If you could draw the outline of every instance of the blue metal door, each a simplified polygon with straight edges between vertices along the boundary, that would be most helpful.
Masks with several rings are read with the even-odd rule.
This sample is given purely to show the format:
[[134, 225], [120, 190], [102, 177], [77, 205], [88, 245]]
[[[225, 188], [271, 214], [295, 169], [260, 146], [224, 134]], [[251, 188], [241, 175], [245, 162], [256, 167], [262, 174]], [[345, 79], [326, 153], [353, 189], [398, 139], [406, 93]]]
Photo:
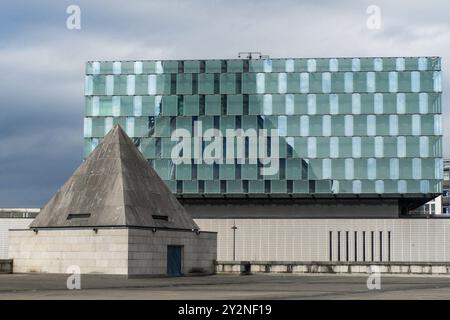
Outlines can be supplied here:
[[182, 246], [168, 246], [167, 249], [167, 275], [170, 276], [181, 276], [182, 274]]

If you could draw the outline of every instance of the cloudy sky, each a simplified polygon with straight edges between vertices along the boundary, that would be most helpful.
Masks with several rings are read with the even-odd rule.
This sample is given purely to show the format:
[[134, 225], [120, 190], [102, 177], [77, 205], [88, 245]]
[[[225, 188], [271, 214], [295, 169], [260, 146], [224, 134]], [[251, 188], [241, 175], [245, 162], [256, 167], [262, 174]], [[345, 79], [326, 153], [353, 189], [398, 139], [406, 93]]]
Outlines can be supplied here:
[[[162, 1], [62, 0], [56, 1], [34, 0], [2, 1], [0, 18], [0, 207], [41, 207], [80, 163], [82, 158], [84, 62], [88, 60], [143, 59], [236, 58], [239, 51], [260, 51], [273, 57], [431, 56], [442, 56], [445, 71], [450, 57], [450, 8], [447, 1], [353, 1], [301, 0], [254, 1], [220, 0], [196, 1]], [[81, 7], [81, 30], [66, 29], [67, 7], [73, 4]], [[381, 29], [367, 29], [367, 6], [378, 5], [381, 10]], [[446, 107], [449, 101], [448, 94], [443, 94], [444, 123], [444, 154], [449, 157], [450, 115]], [[446, 81], [448, 74], [444, 71], [443, 91], [450, 91]]]

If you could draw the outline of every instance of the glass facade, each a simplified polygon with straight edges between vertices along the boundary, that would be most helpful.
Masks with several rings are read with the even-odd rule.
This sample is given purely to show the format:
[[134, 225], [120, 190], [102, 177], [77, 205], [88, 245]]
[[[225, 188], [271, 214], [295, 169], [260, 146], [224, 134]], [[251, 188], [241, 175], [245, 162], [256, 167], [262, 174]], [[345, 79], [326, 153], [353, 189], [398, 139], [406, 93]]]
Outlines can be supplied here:
[[[143, 154], [174, 193], [197, 195], [309, 195], [336, 196], [348, 194], [374, 195], [393, 194], [436, 194], [442, 192], [442, 166], [441, 59], [436, 57], [407, 57], [403, 58], [355, 58], [215, 60], [87, 62], [86, 66], [85, 89], [86, 108], [84, 125], [85, 157], [95, 148], [101, 138], [117, 123], [131, 136]], [[278, 151], [278, 170], [272, 175], [262, 174], [265, 161], [250, 158], [251, 141], [244, 139], [244, 152], [235, 152], [232, 159], [216, 159], [213, 164], [194, 160], [195, 145], [191, 154], [192, 160], [175, 165], [172, 157], [173, 149], [179, 142], [170, 138], [175, 129], [184, 129], [193, 135], [200, 121], [202, 133], [213, 128], [225, 135], [227, 129], [277, 130], [279, 138]], [[201, 141], [198, 152], [202, 154], [214, 141]], [[271, 155], [275, 154], [268, 139], [265, 147], [258, 143], [258, 149], [264, 147]], [[226, 144], [224, 137], [222, 143], [224, 152], [235, 146]]]

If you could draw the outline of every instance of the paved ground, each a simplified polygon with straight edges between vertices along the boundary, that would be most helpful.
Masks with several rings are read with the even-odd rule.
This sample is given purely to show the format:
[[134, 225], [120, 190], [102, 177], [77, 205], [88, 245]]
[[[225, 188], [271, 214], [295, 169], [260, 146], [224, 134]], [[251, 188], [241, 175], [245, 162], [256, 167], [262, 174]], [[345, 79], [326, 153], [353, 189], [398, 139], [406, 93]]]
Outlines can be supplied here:
[[230, 275], [221, 275], [198, 277], [163, 278], [130, 279], [114, 276], [92, 275], [83, 275], [81, 279], [82, 290], [67, 290], [66, 285], [67, 275], [29, 274], [19, 274], [7, 275], [1, 274], [0, 279], [0, 299], [450, 299], [450, 277], [421, 276], [423, 277], [409, 276], [396, 277], [390, 276], [381, 276], [381, 290], [368, 290], [366, 284], [367, 277], [344, 275], [252, 275], [248, 276]]

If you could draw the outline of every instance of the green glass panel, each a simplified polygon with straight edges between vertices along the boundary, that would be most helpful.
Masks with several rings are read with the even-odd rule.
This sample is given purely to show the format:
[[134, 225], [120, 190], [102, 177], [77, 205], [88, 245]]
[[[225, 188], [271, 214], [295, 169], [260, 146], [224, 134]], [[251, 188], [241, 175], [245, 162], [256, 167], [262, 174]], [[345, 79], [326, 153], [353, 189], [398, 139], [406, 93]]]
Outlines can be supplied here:
[[285, 95], [275, 94], [273, 95], [272, 96], [272, 114], [277, 115], [282, 115], [286, 114], [285, 105]]
[[191, 165], [189, 164], [178, 164], [180, 165], [176, 165], [176, 179], [179, 180], [190, 180], [192, 179], [191, 174]]
[[170, 126], [170, 117], [157, 117], [155, 121], [155, 136], [158, 137], [169, 137], [171, 133]]
[[411, 92], [411, 77], [409, 72], [399, 72], [398, 75], [398, 92]]
[[[373, 71], [374, 69], [374, 65], [373, 58], [360, 58], [360, 70], [363, 71]], [[365, 76], [364, 72], [363, 75]]]
[[236, 120], [235, 116], [221, 116], [220, 119], [220, 129], [223, 135], [226, 131], [224, 130], [231, 129], [235, 129], [236, 125], [235, 127]]
[[419, 137], [413, 137], [409, 136], [407, 137], [406, 138], [406, 156], [409, 157], [419, 157], [420, 155], [420, 142]]
[[92, 116], [93, 114], [93, 97], [86, 97], [85, 100], [85, 116]]
[[309, 193], [309, 181], [293, 181], [293, 192], [296, 193]]
[[287, 135], [290, 136], [299, 136], [300, 134], [300, 117], [298, 116], [291, 116], [287, 117]]
[[125, 75], [117, 75], [115, 76], [114, 77], [114, 95], [126, 95], [127, 93], [127, 76]]
[[103, 137], [104, 135], [104, 119], [100, 117], [93, 117], [92, 120], [92, 136], [95, 137]]
[[220, 115], [221, 113], [221, 96], [219, 95], [206, 95], [205, 98], [205, 114], [208, 115]]
[[213, 94], [214, 92], [214, 74], [205, 73], [203, 74], [199, 74], [198, 77], [198, 90], [199, 94]]
[[100, 65], [100, 73], [103, 74], [112, 74], [113, 72], [113, 62], [101, 62]]
[[222, 180], [233, 180], [236, 178], [235, 175], [235, 166], [231, 164], [221, 164], [219, 167], [219, 178]]
[[286, 179], [293, 180], [300, 180], [302, 177], [302, 170], [301, 159], [287, 159], [286, 162]]
[[385, 114], [396, 114], [397, 112], [397, 95], [395, 94], [384, 94], [383, 99], [383, 110]]
[[222, 67], [221, 60], [207, 60], [205, 64], [206, 73], [220, 73], [222, 69]]
[[271, 192], [274, 193], [287, 193], [287, 185], [286, 181], [282, 180], [273, 180], [275, 181], [271, 181]]
[[307, 138], [294, 137], [294, 152], [298, 157], [303, 158], [307, 158], [308, 155], [307, 154], [308, 149], [307, 144]]
[[256, 74], [254, 73], [246, 73], [242, 74], [242, 93], [247, 94], [252, 94], [256, 93]]
[[366, 158], [374, 157], [375, 155], [375, 149], [374, 137], [362, 137], [361, 140], [361, 153], [362, 157], [368, 157]]
[[124, 74], [134, 74], [134, 62], [128, 61], [124, 61], [122, 62], [121, 63], [121, 73]]
[[93, 94], [96, 95], [104, 95], [106, 90], [106, 77], [101, 75], [94, 75], [93, 77], [92, 75], [93, 83]]
[[243, 60], [228, 60], [227, 63], [227, 72], [234, 73], [244, 72], [243, 71]]
[[374, 114], [374, 94], [361, 94], [361, 113], [364, 114]]
[[135, 136], [138, 137], [146, 137], [148, 134], [148, 118], [144, 117], [136, 117], [135, 120]]
[[294, 59], [294, 68], [295, 72], [306, 72], [307, 70], [307, 59]]
[[343, 159], [333, 159], [331, 160], [332, 172], [332, 178], [335, 179], [345, 179], [345, 160]]
[[390, 177], [390, 160], [388, 159], [380, 158], [382, 159], [377, 159], [377, 166], [376, 170], [377, 174], [377, 179], [389, 179]]
[[399, 118], [398, 122], [399, 126], [399, 135], [410, 135], [412, 131], [411, 128], [412, 120], [411, 115], [399, 115], [398, 118]]
[[328, 158], [330, 155], [330, 139], [327, 137], [318, 137], [317, 140], [317, 145], [316, 149], [317, 157], [320, 158]]
[[300, 115], [305, 115], [308, 113], [307, 106], [307, 95], [305, 94], [295, 94], [294, 97], [294, 113]]
[[156, 94], [170, 94], [171, 82], [171, 76], [166, 74], [159, 74], [157, 75], [156, 76]]
[[383, 70], [386, 71], [396, 71], [396, 58], [383, 58]]
[[389, 92], [389, 73], [387, 72], [377, 72], [376, 77], [376, 91], [379, 92]]
[[204, 164], [198, 164], [197, 167], [197, 176], [199, 180], [212, 180], [214, 179], [213, 172], [213, 167], [212, 165]]
[[123, 96], [121, 97], [120, 108], [120, 115], [123, 116], [133, 116], [133, 97], [131, 96]]
[[198, 185], [198, 181], [183, 181], [183, 193], [190, 194], [195, 194], [199, 192]]
[[146, 75], [136, 75], [135, 78], [135, 95], [144, 95], [148, 94], [148, 76]]
[[365, 92], [367, 91], [366, 74], [367, 73], [361, 72], [354, 72], [353, 75], [353, 91], [356, 92], [360, 93]]
[[178, 73], [179, 71], [179, 62], [177, 61], [164, 61], [162, 62], [164, 73]]
[[264, 193], [265, 190], [264, 185], [264, 181], [258, 180], [251, 180], [248, 182], [249, 186], [249, 193]]
[[352, 146], [353, 148], [352, 142], [352, 138], [350, 137], [340, 137], [339, 140], [339, 157], [346, 158], [351, 158], [352, 156]]
[[176, 141], [171, 141], [171, 138], [167, 137], [163, 138], [161, 138], [161, 158], [171, 159], [171, 153], [173, 149], [177, 143]]
[[145, 158], [154, 158], [156, 157], [155, 142], [155, 138], [142, 138], [141, 141], [140, 148], [141, 146], [141, 151], [143, 154]]
[[390, 130], [389, 115], [377, 115], [376, 118], [376, 134], [379, 135], [388, 135], [390, 134]]
[[362, 193], [375, 193], [375, 182], [370, 180], [364, 180], [362, 181], [361, 182], [361, 189]]
[[222, 73], [220, 76], [220, 93], [225, 94], [235, 94], [236, 92], [236, 75], [233, 73]]
[[189, 116], [199, 115], [199, 96], [197, 95], [186, 95], [188, 96], [184, 96], [184, 115]]
[[339, 113], [342, 114], [352, 114], [352, 98], [351, 94], [340, 94], [339, 96], [338, 94], [339, 104]]
[[287, 81], [287, 92], [290, 93], [298, 93], [300, 88], [300, 74], [298, 73], [287, 73], [287, 77], [286, 75]]
[[243, 192], [242, 183], [242, 181], [238, 180], [234, 180], [232, 181], [227, 181], [226, 185], [227, 191], [227, 193], [231, 193], [240, 194]]
[[411, 57], [406, 57], [405, 60], [405, 70], [409, 70], [407, 71], [414, 70], [418, 70], [418, 63], [417, 58]]
[[249, 71], [252, 72], [264, 72], [264, 68], [263, 61], [262, 59], [256, 59], [252, 60], [249, 60]]
[[198, 60], [187, 60], [189, 61], [184, 61], [184, 72], [187, 73], [199, 73], [200, 71], [200, 61]]
[[180, 116], [176, 118], [176, 125], [177, 129], [183, 129], [187, 130], [191, 135], [192, 133], [192, 118], [190, 117], [184, 116]]
[[340, 58], [339, 60], [338, 58], [339, 66], [339, 71], [352, 71], [352, 59], [350, 58]]
[[[410, 159], [399, 159], [399, 178], [402, 179], [411, 179], [413, 175], [412, 174], [412, 160]], [[410, 190], [407, 191], [410, 192]]]
[[166, 159], [155, 159], [154, 162], [154, 168], [160, 177], [165, 180], [169, 180], [170, 178], [171, 172], [172, 170], [171, 161]]
[[342, 72], [333, 72], [331, 75], [331, 92], [336, 93], [344, 93], [345, 91], [345, 86], [344, 73]]
[[354, 178], [357, 179], [367, 179], [367, 159], [354, 159]]
[[384, 156], [392, 158], [397, 156], [397, 138], [395, 137], [384, 137], [383, 141], [384, 147], [383, 145]]
[[320, 59], [315, 59], [316, 61], [316, 71], [319, 72], [325, 72], [329, 71], [329, 59], [319, 58]]
[[216, 194], [220, 193], [220, 181], [205, 181], [205, 193], [208, 194]]
[[228, 95], [227, 98], [227, 114], [230, 115], [242, 115], [243, 113], [243, 96], [241, 95]]
[[321, 93], [322, 91], [322, 73], [310, 73], [309, 76], [309, 92], [314, 93]]
[[316, 181], [316, 193], [331, 193], [331, 181], [327, 180], [320, 180]]
[[176, 90], [177, 94], [192, 94], [192, 74], [177, 74], [177, 83]]
[[263, 112], [263, 96], [261, 95], [249, 95], [249, 114], [256, 115], [261, 115]]
[[286, 70], [286, 59], [273, 59], [272, 62], [272, 72], [285, 72]]
[[178, 113], [178, 97], [174, 95], [170, 96], [163, 96], [162, 99], [162, 110], [161, 114], [165, 116], [176, 116]]
[[156, 62], [154, 61], [144, 61], [143, 64], [143, 73], [146, 74], [151, 74], [156, 72]]

